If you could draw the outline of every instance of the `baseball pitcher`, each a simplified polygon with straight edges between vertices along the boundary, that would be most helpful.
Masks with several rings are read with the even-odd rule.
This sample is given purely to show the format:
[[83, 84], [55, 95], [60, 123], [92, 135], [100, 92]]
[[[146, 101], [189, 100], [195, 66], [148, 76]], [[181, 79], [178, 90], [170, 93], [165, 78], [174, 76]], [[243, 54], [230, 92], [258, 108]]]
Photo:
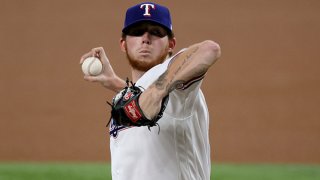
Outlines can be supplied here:
[[209, 180], [211, 170], [210, 163], [209, 118], [208, 110], [203, 93], [200, 88], [206, 73], [221, 55], [220, 48], [216, 42], [209, 40], [194, 44], [173, 55], [173, 50], [176, 44], [176, 40], [173, 31], [170, 13], [167, 7], [155, 3], [147, 2], [130, 7], [126, 12], [120, 45], [121, 49], [125, 54], [131, 68], [132, 77], [124, 80], [116, 75], [102, 47], [95, 48], [81, 57], [80, 63], [90, 56], [99, 58], [103, 65], [102, 73], [96, 76], [85, 75], [84, 79], [93, 82], [99, 82], [106, 88], [117, 93], [109, 102], [111, 111], [111, 117], [109, 122], [112, 175], [113, 180]]

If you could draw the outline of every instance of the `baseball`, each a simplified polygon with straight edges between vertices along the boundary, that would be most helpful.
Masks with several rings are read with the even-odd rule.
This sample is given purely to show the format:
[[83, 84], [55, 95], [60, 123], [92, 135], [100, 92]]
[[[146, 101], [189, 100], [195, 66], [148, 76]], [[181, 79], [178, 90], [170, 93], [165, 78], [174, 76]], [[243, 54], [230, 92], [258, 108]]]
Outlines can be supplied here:
[[103, 67], [101, 62], [98, 58], [94, 57], [89, 57], [85, 59], [82, 64], [82, 70], [85, 75], [97, 76], [97, 75], [101, 74], [102, 70], [102, 66]]

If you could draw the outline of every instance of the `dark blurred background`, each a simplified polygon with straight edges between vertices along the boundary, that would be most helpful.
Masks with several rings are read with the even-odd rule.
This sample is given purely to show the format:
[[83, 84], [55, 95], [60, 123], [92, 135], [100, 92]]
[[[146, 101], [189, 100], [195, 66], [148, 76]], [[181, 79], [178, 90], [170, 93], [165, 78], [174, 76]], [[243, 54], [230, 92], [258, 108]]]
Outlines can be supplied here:
[[[222, 162], [320, 163], [320, 111], [318, 110], [320, 103], [319, 43], [320, 39], [320, 1], [314, 0], [242, 0], [199, 0], [197, 1], [153, 1], [169, 7], [172, 13], [173, 27], [177, 40], [177, 46], [175, 52], [194, 43], [209, 39], [219, 42], [222, 49], [222, 57], [207, 74], [202, 87], [207, 100], [211, 119], [210, 130], [213, 161]], [[35, 0], [31, 1], [15, 0], [1, 0], [0, 5], [0, 125], [0, 161], [109, 161], [109, 135], [106, 126], [110, 113], [110, 107], [105, 103], [115, 95], [100, 85], [84, 81], [79, 62], [81, 56], [94, 47], [103, 46], [116, 72], [123, 78], [132, 76], [124, 54], [120, 51], [119, 42], [126, 8], [142, 1], [123, 2], [114, 0]]]

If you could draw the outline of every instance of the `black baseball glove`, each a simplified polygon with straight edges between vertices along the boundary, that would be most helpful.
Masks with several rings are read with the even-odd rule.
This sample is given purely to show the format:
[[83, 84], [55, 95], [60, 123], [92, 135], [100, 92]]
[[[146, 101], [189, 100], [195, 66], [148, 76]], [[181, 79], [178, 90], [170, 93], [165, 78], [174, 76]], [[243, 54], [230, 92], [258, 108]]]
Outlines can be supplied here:
[[152, 119], [150, 119], [146, 118], [140, 107], [139, 102], [139, 98], [143, 91], [141, 90], [142, 88], [135, 85], [135, 84], [131, 82], [130, 81], [131, 85], [130, 87], [129, 81], [127, 78], [127, 86], [121, 91], [113, 98], [112, 103], [107, 103], [112, 106], [111, 116], [110, 120], [107, 126], [108, 126], [112, 118], [116, 126], [128, 126], [126, 127], [133, 126], [147, 126], [150, 131], [150, 127], [157, 125], [158, 125], [158, 121], [162, 116], [168, 102], [169, 96], [166, 96], [162, 101], [160, 111], [157, 116], [156, 116]]

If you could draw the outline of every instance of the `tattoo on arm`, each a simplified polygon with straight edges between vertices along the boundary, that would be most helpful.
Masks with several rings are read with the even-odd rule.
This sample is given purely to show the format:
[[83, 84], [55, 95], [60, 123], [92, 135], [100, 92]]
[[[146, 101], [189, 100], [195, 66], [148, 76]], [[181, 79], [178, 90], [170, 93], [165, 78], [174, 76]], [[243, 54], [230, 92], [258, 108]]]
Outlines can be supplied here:
[[162, 90], [165, 88], [164, 86], [167, 81], [166, 77], [168, 73], [168, 70], [167, 70], [156, 80], [155, 85], [157, 89]]
[[[174, 80], [174, 77], [180, 72], [191, 57], [197, 52], [199, 48], [197, 47], [195, 47], [190, 53], [186, 55], [186, 56], [180, 63], [176, 69], [172, 73], [171, 79], [168, 79], [171, 77], [167, 77], [169, 73], [171, 65], [169, 65], [169, 67], [158, 79], [155, 83], [156, 88], [160, 90], [164, 90], [164, 89], [169, 93], [175, 89], [181, 87], [186, 82], [185, 80], [177, 79]], [[175, 63], [175, 59], [172, 63], [173, 64]]]
[[168, 93], [169, 93], [175, 89], [183, 87], [183, 85], [184, 85], [186, 81], [182, 80], [177, 80], [173, 82], [172, 83], [168, 88]]

